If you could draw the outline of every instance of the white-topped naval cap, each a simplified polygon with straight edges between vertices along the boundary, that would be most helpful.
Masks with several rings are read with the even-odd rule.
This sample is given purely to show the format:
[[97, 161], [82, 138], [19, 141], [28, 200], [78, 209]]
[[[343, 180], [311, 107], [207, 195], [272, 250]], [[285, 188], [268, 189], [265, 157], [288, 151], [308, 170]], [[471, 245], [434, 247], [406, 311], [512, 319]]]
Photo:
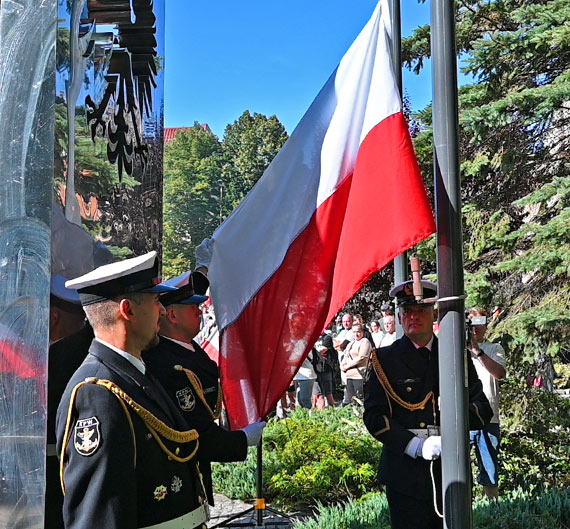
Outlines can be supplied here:
[[136, 292], [161, 293], [176, 290], [175, 287], [159, 284], [158, 273], [158, 261], [156, 251], [152, 251], [144, 255], [104, 265], [84, 275], [68, 281], [64, 284], [68, 288], [73, 288], [77, 290], [80, 296], [82, 304], [86, 305], [109, 299], [121, 294]]

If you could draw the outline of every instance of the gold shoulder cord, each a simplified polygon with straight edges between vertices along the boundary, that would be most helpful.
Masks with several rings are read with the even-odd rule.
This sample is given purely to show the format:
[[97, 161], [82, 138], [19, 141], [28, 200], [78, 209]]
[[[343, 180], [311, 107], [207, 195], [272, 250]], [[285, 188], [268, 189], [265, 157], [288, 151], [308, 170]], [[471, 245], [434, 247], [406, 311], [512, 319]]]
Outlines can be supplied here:
[[211, 409], [205, 397], [202, 384], [198, 376], [192, 371], [177, 364], [173, 369], [184, 371], [197, 394], [214, 420], [216, 420], [220, 417], [222, 406], [223, 392], [220, 384], [218, 384], [218, 395], [216, 405], [214, 410]]
[[413, 410], [424, 409], [429, 401], [434, 398], [434, 394], [431, 390], [422, 401], [414, 404], [404, 401], [395, 391], [392, 387], [379, 361], [375, 352], [371, 356], [371, 360], [374, 370], [379, 381], [389, 397], [401, 406], [409, 410]]
[[[133, 439], [136, 461], [136, 446], [134, 428], [131, 417], [126, 405], [132, 408], [143, 421], [165, 454], [171, 459], [184, 464], [194, 457], [198, 448], [198, 434], [196, 430], [180, 431], [171, 428], [131, 398], [116, 384], [108, 380], [101, 380], [94, 377], [90, 377], [75, 386], [71, 395], [60, 459], [60, 480], [63, 492], [65, 495], [64, 470], [64, 463], [65, 451], [68, 445], [74, 405], [78, 390], [86, 384], [96, 384], [105, 388], [113, 393], [119, 400], [127, 418]], [[177, 443], [185, 443], [196, 441], [196, 445], [193, 450], [188, 456], [181, 458], [166, 447], [161, 437]]]

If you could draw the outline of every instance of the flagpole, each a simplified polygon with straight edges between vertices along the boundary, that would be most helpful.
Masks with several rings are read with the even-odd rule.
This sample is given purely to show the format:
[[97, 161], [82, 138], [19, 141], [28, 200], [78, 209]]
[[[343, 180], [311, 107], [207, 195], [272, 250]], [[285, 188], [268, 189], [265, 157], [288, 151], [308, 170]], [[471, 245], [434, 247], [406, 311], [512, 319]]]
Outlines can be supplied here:
[[[389, 0], [390, 15], [392, 32], [391, 47], [391, 54], [395, 80], [397, 84], [401, 99], [403, 100], [403, 90], [401, 50], [401, 11], [400, 0]], [[408, 279], [407, 251], [402, 253], [393, 260], [394, 271], [394, 284], [398, 284]], [[396, 318], [397, 333], [397, 337], [402, 337], [403, 331], [400, 322]]]
[[449, 529], [467, 529], [472, 527], [471, 496], [471, 479], [469, 459], [466, 371], [464, 320], [464, 287], [461, 220], [460, 173], [458, 142], [458, 111], [457, 68], [454, 0], [432, 0], [431, 17], [431, 41], [433, 64], [433, 111], [434, 167], [437, 222], [437, 254], [438, 294], [440, 298], [456, 298], [439, 304], [439, 372], [442, 445], [442, 491], [444, 515], [444, 528]]

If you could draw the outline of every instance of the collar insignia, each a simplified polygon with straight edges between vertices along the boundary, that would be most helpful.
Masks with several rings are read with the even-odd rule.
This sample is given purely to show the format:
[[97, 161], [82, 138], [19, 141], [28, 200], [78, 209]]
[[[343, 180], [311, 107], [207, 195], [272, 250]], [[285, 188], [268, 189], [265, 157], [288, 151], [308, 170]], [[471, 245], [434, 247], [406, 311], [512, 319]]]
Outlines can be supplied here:
[[100, 444], [100, 432], [99, 427], [100, 423], [97, 417], [90, 417], [92, 418], [80, 419], [78, 420], [75, 426], [74, 445], [77, 452], [83, 456], [89, 456], [95, 453]]

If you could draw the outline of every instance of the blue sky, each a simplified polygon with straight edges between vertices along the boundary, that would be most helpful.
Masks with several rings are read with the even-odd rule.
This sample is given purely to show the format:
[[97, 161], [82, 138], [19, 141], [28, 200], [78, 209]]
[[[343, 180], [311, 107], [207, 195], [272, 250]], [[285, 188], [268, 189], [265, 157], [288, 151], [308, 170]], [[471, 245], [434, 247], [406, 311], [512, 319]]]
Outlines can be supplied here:
[[[342, 57], [372, 14], [376, 0], [293, 0], [278, 2], [256, 0], [205, 2], [182, 0], [166, 0], [165, 127], [190, 126], [196, 121], [208, 124], [221, 139], [226, 125], [236, 120], [245, 110], [277, 116], [291, 133]], [[419, 76], [404, 70], [404, 89], [410, 95], [413, 108], [420, 109], [431, 101], [431, 67], [428, 62], [426, 72]], [[402, 32], [405, 37], [418, 25], [430, 22], [430, 3], [420, 4], [415, 0], [402, 0]]]

